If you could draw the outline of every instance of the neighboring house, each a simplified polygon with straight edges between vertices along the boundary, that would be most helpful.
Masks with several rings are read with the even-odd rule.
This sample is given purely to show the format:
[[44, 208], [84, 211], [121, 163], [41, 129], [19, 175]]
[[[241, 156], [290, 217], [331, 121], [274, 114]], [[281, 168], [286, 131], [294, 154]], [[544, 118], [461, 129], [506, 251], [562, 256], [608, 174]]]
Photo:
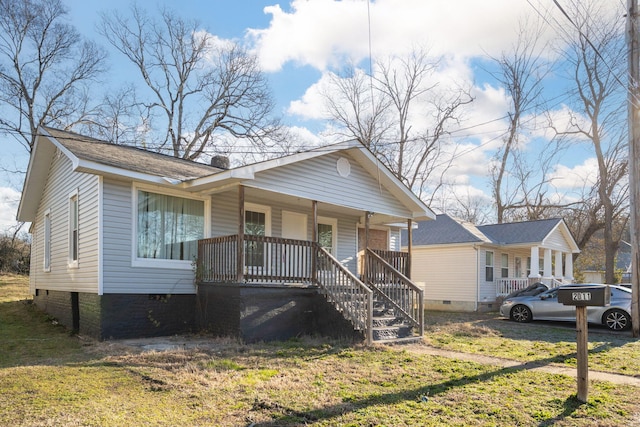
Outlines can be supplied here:
[[[622, 240], [619, 243], [619, 247], [616, 253], [615, 262], [615, 270], [620, 273], [620, 283], [631, 283], [631, 262], [632, 258], [631, 249], [631, 244]], [[602, 263], [595, 265], [591, 265], [581, 271], [581, 274], [585, 283], [605, 283], [605, 271], [604, 260], [602, 257]]]
[[[436, 217], [360, 143], [351, 141], [229, 170], [128, 147], [110, 144], [70, 132], [42, 127], [31, 155], [17, 218], [31, 223], [32, 247], [30, 286], [36, 305], [75, 331], [102, 339], [162, 335], [207, 329], [214, 334], [235, 335], [247, 341], [277, 339], [304, 334], [347, 335], [356, 331], [369, 341], [385, 334], [372, 326], [373, 299], [384, 299], [412, 329], [422, 334], [422, 292], [409, 281], [399, 277], [385, 288], [378, 278], [396, 275], [379, 254], [396, 265], [407, 255], [399, 253], [401, 226]], [[364, 266], [387, 272], [372, 279]], [[388, 297], [388, 292], [400, 292], [404, 298]]]
[[[421, 222], [412, 231], [412, 254], [411, 277], [416, 284], [425, 288], [425, 309], [463, 311], [479, 311], [496, 309], [497, 299], [537, 281], [552, 285], [573, 281], [573, 254], [580, 251], [564, 220], [556, 219], [477, 226], [442, 214], [437, 216], [435, 221]], [[403, 242], [407, 241], [406, 229], [403, 233]]]

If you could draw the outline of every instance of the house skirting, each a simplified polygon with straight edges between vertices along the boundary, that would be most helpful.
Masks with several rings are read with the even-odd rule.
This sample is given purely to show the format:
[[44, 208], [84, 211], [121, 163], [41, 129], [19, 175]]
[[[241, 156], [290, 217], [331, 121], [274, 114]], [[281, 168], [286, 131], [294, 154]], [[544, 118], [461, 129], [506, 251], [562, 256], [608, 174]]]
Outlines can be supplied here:
[[499, 303], [495, 302], [482, 302], [476, 303], [472, 301], [439, 300], [430, 300], [424, 299], [424, 306], [426, 311], [442, 311], [465, 312], [476, 312], [474, 311], [482, 312], [497, 311], [499, 308]]
[[78, 333], [100, 339], [115, 339], [162, 336], [190, 332], [195, 329], [195, 313], [196, 295], [158, 294], [110, 294], [100, 295], [88, 293], [59, 291], [37, 289], [33, 301], [39, 308], [54, 318], [61, 324]]
[[316, 288], [284, 286], [270, 286], [250, 285], [230, 283], [231, 284], [206, 284], [197, 286], [197, 327], [216, 336], [232, 336], [247, 342], [282, 340], [305, 335], [329, 336], [337, 339], [362, 340], [362, 335], [354, 331], [352, 325], [326, 301]]

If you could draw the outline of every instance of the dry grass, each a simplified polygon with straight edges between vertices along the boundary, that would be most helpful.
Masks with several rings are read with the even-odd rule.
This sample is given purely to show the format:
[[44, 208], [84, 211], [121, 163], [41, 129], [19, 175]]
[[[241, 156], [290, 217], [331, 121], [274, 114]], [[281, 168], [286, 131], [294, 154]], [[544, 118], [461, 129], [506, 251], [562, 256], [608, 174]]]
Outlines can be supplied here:
[[[542, 374], [522, 369], [505, 368], [411, 352], [405, 347], [376, 347], [348, 346], [319, 339], [294, 340], [282, 343], [244, 345], [233, 340], [205, 339], [201, 347], [147, 352], [115, 342], [100, 343], [71, 336], [26, 304], [14, 306], [14, 302], [2, 302], [0, 306], [0, 318], [18, 307], [25, 313], [21, 321], [29, 327], [20, 331], [16, 323], [9, 326], [8, 339], [36, 340], [54, 337], [61, 344], [44, 359], [36, 357], [40, 344], [28, 345], [18, 356], [0, 349], [0, 357], [11, 363], [0, 363], [0, 425], [23, 426], [154, 426], [177, 425], [202, 426], [285, 426], [290, 425], [341, 426], [430, 426], [511, 426], [516, 425], [557, 426], [640, 426], [640, 388], [592, 381], [588, 404], [580, 404], [575, 398], [575, 379], [562, 375]], [[458, 345], [466, 340], [478, 347], [486, 340], [488, 348], [500, 347], [491, 340], [507, 340], [510, 346], [515, 337], [493, 325], [491, 317], [469, 318], [459, 324], [452, 318], [430, 319], [428, 337]], [[6, 288], [6, 280], [0, 275], [0, 292]], [[524, 332], [517, 343], [526, 344]]]

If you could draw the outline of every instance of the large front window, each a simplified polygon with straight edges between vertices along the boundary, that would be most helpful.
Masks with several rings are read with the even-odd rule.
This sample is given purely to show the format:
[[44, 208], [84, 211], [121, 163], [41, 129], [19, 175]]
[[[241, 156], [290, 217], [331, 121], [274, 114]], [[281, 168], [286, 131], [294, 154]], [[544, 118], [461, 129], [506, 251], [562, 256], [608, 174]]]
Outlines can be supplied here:
[[204, 201], [189, 199], [139, 190], [138, 195], [137, 230], [137, 257], [147, 259], [188, 260], [192, 261], [197, 255], [197, 240], [204, 238], [204, 220], [205, 205]]

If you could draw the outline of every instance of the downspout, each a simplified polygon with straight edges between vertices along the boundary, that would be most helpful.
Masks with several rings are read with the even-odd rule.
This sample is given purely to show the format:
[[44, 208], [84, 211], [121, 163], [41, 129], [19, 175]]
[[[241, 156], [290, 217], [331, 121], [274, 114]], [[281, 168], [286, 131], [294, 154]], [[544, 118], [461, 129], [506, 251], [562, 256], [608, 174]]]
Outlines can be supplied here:
[[478, 303], [480, 295], [480, 274], [478, 270], [479, 262], [479, 250], [478, 246], [474, 243], [473, 248], [476, 252], [476, 265], [475, 269], [476, 285], [476, 295], [474, 305], [475, 309], [473, 310], [478, 313], [478, 307], [479, 309]]

